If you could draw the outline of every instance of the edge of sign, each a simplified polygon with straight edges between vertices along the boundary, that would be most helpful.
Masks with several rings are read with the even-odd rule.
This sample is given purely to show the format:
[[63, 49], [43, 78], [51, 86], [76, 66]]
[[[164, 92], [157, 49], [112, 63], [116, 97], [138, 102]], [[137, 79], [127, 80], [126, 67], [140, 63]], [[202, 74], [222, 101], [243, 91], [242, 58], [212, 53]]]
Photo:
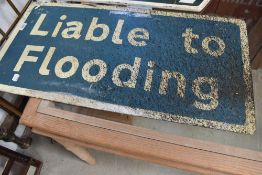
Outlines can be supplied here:
[[[88, 0], [87, 4], [90, 3], [97, 3], [113, 5], [120, 5], [139, 6], [144, 6], [150, 8], [165, 9], [182, 11], [199, 12], [200, 12], [212, 1], [210, 0], [204, 0], [197, 6], [184, 5], [170, 4], [165, 3], [151, 2], [140, 1], [134, 0], [136, 1], [130, 0]], [[85, 4], [85, 2], [82, 3]]]
[[246, 121], [244, 125], [229, 124], [227, 123], [202, 119], [193, 118], [184, 116], [168, 114], [166, 113], [136, 108], [130, 108], [132, 107], [118, 105], [102, 102], [95, 100], [84, 98], [63, 93], [59, 92], [47, 92], [23, 88], [0, 84], [0, 89], [5, 91], [11, 93], [39, 98], [43, 98], [48, 100], [86, 107], [94, 108], [99, 110], [103, 110], [127, 114], [137, 116], [143, 116], [149, 118], [160, 119], [180, 123], [184, 123], [199, 126], [236, 132], [249, 134], [253, 134], [255, 131], [255, 116], [253, 96], [253, 91], [251, 71], [249, 60], [249, 51], [246, 28], [246, 25], [244, 21], [239, 19], [216, 17], [200, 15], [160, 11], [155, 10], [126, 8], [120, 7], [101, 6], [97, 7], [78, 4], [38, 3], [32, 3], [28, 8], [21, 19], [8, 39], [4, 44], [0, 51], [0, 61], [16, 36], [27, 18], [30, 14], [33, 8], [37, 8], [41, 6], [56, 6], [67, 7], [90, 8], [112, 10], [121, 10], [133, 12], [148, 13], [155, 15], [170, 16], [185, 18], [204, 19], [208, 20], [232, 23], [238, 25], [240, 28], [240, 33], [242, 54], [243, 64], [244, 65], [243, 70], [244, 79], [247, 91], [245, 104], [246, 108], [245, 115], [246, 113]]

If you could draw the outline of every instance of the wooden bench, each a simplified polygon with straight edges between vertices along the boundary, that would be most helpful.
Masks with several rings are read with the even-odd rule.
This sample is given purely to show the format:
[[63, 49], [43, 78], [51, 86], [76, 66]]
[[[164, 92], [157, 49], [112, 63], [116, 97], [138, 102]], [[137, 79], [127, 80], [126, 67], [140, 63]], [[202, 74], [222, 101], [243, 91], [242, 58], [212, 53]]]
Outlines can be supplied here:
[[252, 174], [256, 175], [262, 173], [262, 153], [250, 150], [223, 145], [200, 140], [163, 133], [144, 128], [131, 125], [132, 121], [130, 116], [114, 113], [85, 108], [75, 107], [70, 107], [67, 109], [61, 109], [57, 103], [39, 99], [31, 98], [26, 107], [21, 118], [20, 122], [32, 128], [32, 132], [50, 137], [63, 145], [67, 149], [71, 151], [81, 159], [91, 164], [95, 164], [95, 160], [88, 152], [86, 148], [91, 148], [124, 156], [182, 169], [203, 174], [244, 174], [242, 175]]

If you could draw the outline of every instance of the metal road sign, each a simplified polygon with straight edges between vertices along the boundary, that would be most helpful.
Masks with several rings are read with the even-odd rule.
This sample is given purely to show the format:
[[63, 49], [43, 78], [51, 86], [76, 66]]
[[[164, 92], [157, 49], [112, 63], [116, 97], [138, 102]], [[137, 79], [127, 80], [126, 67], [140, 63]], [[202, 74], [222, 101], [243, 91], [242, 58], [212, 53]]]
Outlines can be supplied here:
[[7, 92], [41, 98], [60, 102], [133, 115], [196, 125], [238, 132], [253, 133], [255, 129], [254, 107], [251, 74], [249, 63], [247, 37], [245, 24], [242, 20], [177, 13], [110, 7], [96, 7], [77, 5], [53, 4], [33, 4], [29, 8], [11, 36], [1, 50], [0, 55], [0, 89]]

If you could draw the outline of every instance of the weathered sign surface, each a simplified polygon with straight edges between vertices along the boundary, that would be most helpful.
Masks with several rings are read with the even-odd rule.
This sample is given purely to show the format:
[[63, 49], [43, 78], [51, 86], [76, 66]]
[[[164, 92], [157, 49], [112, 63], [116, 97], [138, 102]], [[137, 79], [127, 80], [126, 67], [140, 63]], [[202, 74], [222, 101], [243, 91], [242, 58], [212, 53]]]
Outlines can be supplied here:
[[248, 47], [245, 24], [242, 20], [166, 12], [105, 7], [93, 7], [77, 5], [49, 4], [33, 4], [28, 10], [9, 39], [0, 52], [0, 89], [3, 91], [57, 101], [76, 105], [146, 117], [202, 126], [245, 133], [253, 133], [255, 129], [255, 123], [252, 83], [248, 55]]

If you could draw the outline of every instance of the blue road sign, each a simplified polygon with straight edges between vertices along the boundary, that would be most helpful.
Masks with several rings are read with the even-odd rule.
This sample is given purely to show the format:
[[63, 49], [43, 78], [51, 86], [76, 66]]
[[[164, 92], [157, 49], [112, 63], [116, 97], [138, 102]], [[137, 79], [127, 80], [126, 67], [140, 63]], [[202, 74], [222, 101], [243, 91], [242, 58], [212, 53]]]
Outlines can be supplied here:
[[94, 7], [78, 5], [52, 4], [33, 4], [29, 8], [11, 36], [0, 52], [0, 87], [3, 91], [93, 108], [139, 116], [190, 124], [245, 133], [253, 133], [255, 129], [254, 105], [252, 85], [248, 54], [248, 48], [245, 24], [242, 20], [158, 11], [141, 10], [107, 7]]

